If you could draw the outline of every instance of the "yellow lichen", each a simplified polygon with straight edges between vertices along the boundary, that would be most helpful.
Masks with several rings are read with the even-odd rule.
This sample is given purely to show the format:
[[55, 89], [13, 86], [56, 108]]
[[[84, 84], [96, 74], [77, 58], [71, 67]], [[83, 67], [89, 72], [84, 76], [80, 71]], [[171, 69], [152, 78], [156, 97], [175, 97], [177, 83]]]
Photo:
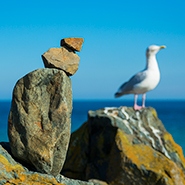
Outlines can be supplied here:
[[151, 111], [155, 118], [159, 117], [157, 115], [157, 114], [156, 110], [152, 108]]
[[1, 163], [7, 168], [5, 169], [12, 170], [16, 170], [14, 169], [19, 170], [24, 170], [22, 166], [18, 165], [19, 164], [12, 166], [14, 165], [10, 164], [8, 160], [2, 155], [0, 155], [0, 163]]
[[160, 177], [162, 176], [168, 178], [170, 177], [167, 175], [170, 175], [173, 182], [177, 182], [177, 178], [181, 178], [179, 180], [185, 184], [184, 177], [184, 175], [181, 169], [177, 167], [177, 165], [173, 162], [164, 156], [160, 153], [154, 150], [150, 147], [147, 145], [141, 144], [133, 145], [129, 142], [127, 138], [122, 132], [119, 128], [116, 137], [116, 142], [118, 147], [121, 152], [121, 156], [123, 159], [125, 155], [126, 156], [128, 160], [129, 160], [139, 168], [144, 165], [144, 166], [148, 171], [152, 171], [159, 175]]
[[33, 185], [31, 184], [38, 185], [36, 184], [40, 185], [44, 184], [51, 185], [65, 185], [61, 183], [58, 183], [55, 178], [49, 179], [48, 179], [45, 177], [43, 177], [38, 174], [27, 175], [23, 173], [17, 172], [17, 177], [13, 179], [6, 179], [7, 183], [4, 184], [6, 185], [10, 184], [14, 184], [16, 185], [20, 184]]
[[0, 163], [1, 169], [5, 170], [8, 173], [17, 174], [16, 178], [12, 179], [8, 179], [5, 174], [1, 173], [1, 179], [2, 181], [4, 175], [4, 179], [8, 182], [4, 184], [7, 185], [12, 184], [19, 185], [17, 184], [22, 184], [33, 185], [31, 184], [37, 185], [46, 184], [50, 185], [54, 184], [58, 185], [62, 185], [60, 182], [59, 184], [55, 178], [49, 179], [48, 179], [45, 177], [41, 176], [38, 174], [24, 174], [26, 173], [23, 167], [17, 164], [15, 165], [10, 164], [8, 160], [2, 155], [0, 155]]
[[175, 152], [179, 155], [179, 159], [182, 161], [184, 168], [185, 166], [185, 158], [184, 157], [182, 148], [177, 144], [174, 142], [172, 135], [167, 132], [166, 132], [164, 136], [165, 142], [170, 142], [171, 145], [169, 146], [172, 146], [173, 152]]

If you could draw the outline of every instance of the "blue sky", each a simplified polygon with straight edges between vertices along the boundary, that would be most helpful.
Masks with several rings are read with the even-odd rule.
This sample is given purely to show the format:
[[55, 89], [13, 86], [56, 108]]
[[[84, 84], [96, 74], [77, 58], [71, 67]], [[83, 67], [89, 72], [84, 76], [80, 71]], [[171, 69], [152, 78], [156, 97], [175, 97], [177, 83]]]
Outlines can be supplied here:
[[[158, 86], [152, 91], [147, 93], [147, 99], [185, 99], [185, 33], [185, 0], [170, 1], [163, 1], [159, 0], [153, 1], [136, 0], [130, 1], [72, 1], [47, 1], [20, 1], [6, 1], [0, 2], [0, 79], [0, 99], [11, 99], [13, 88], [17, 80], [33, 70], [44, 67], [41, 56], [45, 52], [50, 48], [55, 47], [60, 47], [60, 39], [68, 37], [84, 37], [84, 42], [82, 50], [78, 55], [80, 56], [80, 62], [79, 69], [75, 75], [71, 77], [74, 99], [114, 99], [114, 94], [121, 84], [126, 81], [137, 72], [144, 69], [146, 60], [145, 55], [145, 51], [148, 46], [153, 44], [162, 45], [167, 45], [166, 49], [159, 51], [157, 58], [161, 74], [161, 80]], [[120, 99], [133, 99], [133, 95], [126, 95]]]

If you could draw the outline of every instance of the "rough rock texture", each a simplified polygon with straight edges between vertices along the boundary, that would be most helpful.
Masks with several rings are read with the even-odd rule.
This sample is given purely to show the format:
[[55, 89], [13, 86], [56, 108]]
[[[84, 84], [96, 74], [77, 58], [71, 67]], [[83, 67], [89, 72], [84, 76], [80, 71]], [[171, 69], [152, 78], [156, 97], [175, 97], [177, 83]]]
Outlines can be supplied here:
[[66, 177], [84, 180], [97, 179], [107, 182], [108, 184], [125, 185], [148, 185], [152, 184], [163, 185], [184, 185], [185, 160], [182, 151], [181, 147], [174, 142], [172, 136], [167, 132], [159, 119], [158, 119], [156, 111], [152, 108], [146, 108], [136, 112], [133, 108], [123, 107], [118, 108], [107, 108], [95, 111], [89, 111], [89, 117], [87, 122], [78, 130], [72, 134], [67, 157], [61, 173]]
[[64, 70], [66, 73], [70, 76], [74, 75], [78, 69], [79, 65], [79, 61], [80, 59], [78, 55], [76, 54], [70, 49], [64, 46], [65, 47], [56, 48], [52, 48], [45, 52], [42, 56], [43, 61], [46, 68], [55, 68]]
[[54, 69], [39, 69], [28, 74], [19, 80], [14, 88], [11, 109], [8, 122], [8, 132], [12, 155], [20, 160], [32, 165], [40, 172], [55, 175], [59, 174], [62, 168], [65, 159], [70, 137], [72, 102], [72, 96], [71, 81], [64, 71]]
[[74, 37], [76, 38], [66, 38], [61, 40], [61, 46], [66, 46], [73, 50], [74, 51], [79, 51], [80, 53], [84, 39], [82, 38], [78, 38]]
[[77, 180], [73, 180], [65, 177], [61, 175], [59, 175], [55, 177], [51, 175], [30, 171], [25, 167], [21, 164], [15, 161], [12, 157], [2, 146], [8, 146], [8, 143], [0, 143], [0, 185], [4, 185], [2, 184], [8, 185], [12, 184], [17, 185], [40, 185], [44, 184], [49, 185], [99, 185], [96, 183], [90, 183]]

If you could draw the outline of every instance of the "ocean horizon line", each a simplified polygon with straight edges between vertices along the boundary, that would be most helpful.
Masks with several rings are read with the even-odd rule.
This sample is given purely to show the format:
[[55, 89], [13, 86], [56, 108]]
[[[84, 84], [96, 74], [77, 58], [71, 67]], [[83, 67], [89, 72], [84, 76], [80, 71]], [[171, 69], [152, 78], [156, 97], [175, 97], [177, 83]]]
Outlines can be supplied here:
[[[98, 101], [98, 102], [102, 101], [103, 102], [107, 101], [116, 102], [131, 102], [134, 100], [132, 99], [80, 99], [76, 98], [78, 99], [73, 99], [73, 101], [77, 101], [80, 102], [78, 101], [86, 102], [84, 101], [89, 101], [93, 102], [94, 100], [94, 102]], [[182, 102], [184, 101], [185, 103], [185, 99], [147, 99], [147, 101], [156, 101], [154, 102], [158, 101], [162, 102], [160, 101], [166, 101], [164, 102], [169, 101], [173, 101], [171, 102], [178, 101]], [[0, 102], [8, 102], [12, 101], [12, 99], [0, 99]], [[138, 102], [142, 101], [142, 99], [138, 99]]]
[[[135, 101], [132, 99], [73, 99], [73, 101], [117, 101], [115, 102], [124, 101]], [[147, 101], [185, 101], [185, 99], [147, 99]], [[138, 99], [138, 101], [142, 101], [142, 99]]]

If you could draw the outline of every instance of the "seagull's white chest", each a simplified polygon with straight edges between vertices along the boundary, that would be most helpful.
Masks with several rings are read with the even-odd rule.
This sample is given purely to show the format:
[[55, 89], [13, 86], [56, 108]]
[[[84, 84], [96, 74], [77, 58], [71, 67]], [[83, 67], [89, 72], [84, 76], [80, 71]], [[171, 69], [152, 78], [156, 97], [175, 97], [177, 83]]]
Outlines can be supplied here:
[[146, 78], [142, 81], [134, 86], [134, 90], [136, 93], [137, 94], [143, 94], [154, 89], [158, 84], [160, 80], [160, 73], [158, 68], [156, 69], [148, 69], [142, 72], [146, 73]]

